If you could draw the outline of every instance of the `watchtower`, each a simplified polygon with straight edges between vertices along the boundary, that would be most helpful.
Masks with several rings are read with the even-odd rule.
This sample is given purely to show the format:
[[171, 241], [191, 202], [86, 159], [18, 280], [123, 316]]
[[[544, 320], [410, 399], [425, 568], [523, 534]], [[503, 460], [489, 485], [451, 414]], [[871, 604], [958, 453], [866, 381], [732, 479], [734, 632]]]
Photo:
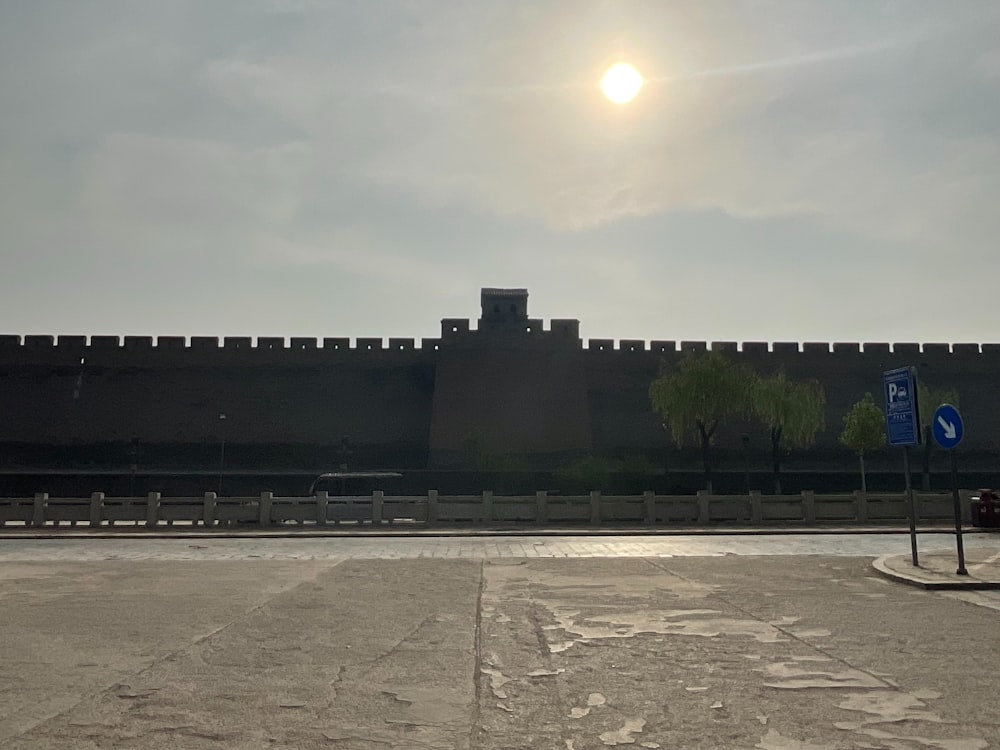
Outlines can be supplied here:
[[481, 317], [478, 324], [479, 330], [516, 329], [524, 330], [528, 320], [527, 307], [528, 293], [527, 289], [481, 288]]

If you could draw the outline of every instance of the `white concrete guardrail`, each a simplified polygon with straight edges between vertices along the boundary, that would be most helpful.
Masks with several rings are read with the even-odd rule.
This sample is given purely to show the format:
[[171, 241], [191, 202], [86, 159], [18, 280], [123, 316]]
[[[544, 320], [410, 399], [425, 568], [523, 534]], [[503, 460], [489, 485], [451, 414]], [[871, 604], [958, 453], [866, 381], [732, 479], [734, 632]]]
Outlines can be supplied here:
[[[905, 493], [818, 494], [807, 490], [798, 495], [765, 495], [757, 491], [744, 495], [712, 495], [705, 492], [687, 496], [664, 496], [649, 492], [636, 496], [605, 495], [598, 491], [576, 497], [538, 492], [533, 496], [497, 496], [487, 490], [480, 495], [444, 496], [431, 489], [426, 496], [386, 496], [380, 491], [362, 497], [330, 497], [325, 491], [309, 497], [275, 497], [271, 491], [248, 497], [219, 497], [213, 492], [200, 497], [162, 497], [158, 492], [142, 497], [109, 497], [97, 492], [86, 498], [54, 498], [42, 493], [30, 498], [0, 498], [0, 527], [38, 527], [82, 524], [97, 527], [124, 524], [153, 528], [177, 524], [210, 527], [254, 526], [267, 527], [289, 524], [322, 526], [347, 524], [376, 526], [399, 521], [424, 525], [447, 524], [529, 523], [554, 525], [581, 524], [709, 525], [716, 523], [740, 525], [798, 524], [805, 525], [886, 523], [907, 520]], [[944, 522], [953, 518], [952, 494], [917, 492], [915, 496], [918, 522]], [[963, 520], [968, 523], [970, 490], [961, 491]]]

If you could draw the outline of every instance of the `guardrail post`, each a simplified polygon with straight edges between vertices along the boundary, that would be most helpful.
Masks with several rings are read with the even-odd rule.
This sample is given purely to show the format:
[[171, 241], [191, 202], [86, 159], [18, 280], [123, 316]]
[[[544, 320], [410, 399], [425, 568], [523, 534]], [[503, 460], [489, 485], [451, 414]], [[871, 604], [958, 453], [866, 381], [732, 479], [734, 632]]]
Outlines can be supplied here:
[[697, 522], [702, 525], [708, 525], [710, 518], [710, 513], [709, 506], [710, 496], [708, 490], [699, 490], [697, 493], [697, 507], [698, 515]]
[[482, 498], [480, 518], [481, 523], [493, 522], [493, 492], [485, 489], [482, 494]]
[[33, 508], [32, 525], [36, 527], [44, 526], [45, 520], [45, 509], [48, 498], [48, 493], [36, 493], [34, 496]]
[[269, 527], [271, 523], [271, 509], [273, 496], [273, 492], [267, 491], [260, 494], [259, 505], [259, 526], [263, 528]]
[[750, 519], [752, 524], [761, 524], [763, 521], [763, 501], [761, 491], [750, 491], [750, 505], [751, 517]]
[[147, 494], [146, 513], [146, 526], [151, 528], [156, 526], [158, 518], [158, 514], [160, 499], [160, 492], [151, 492]]
[[547, 491], [541, 490], [543, 491], [536, 491], [535, 500], [536, 498], [536, 524], [544, 524], [548, 522], [548, 514]]
[[316, 523], [319, 525], [325, 525], [327, 522], [327, 512], [329, 500], [328, 491], [318, 491], [316, 494]]
[[971, 524], [971, 500], [973, 492], [970, 490], [960, 490], [960, 498], [961, 518], [964, 524]]
[[101, 520], [104, 496], [104, 492], [96, 492], [91, 494], [90, 501], [90, 506], [89, 525], [92, 527], [97, 527], [101, 525]]
[[436, 524], [438, 520], [438, 490], [428, 490], [427, 523], [429, 525]]
[[853, 494], [854, 494], [856, 506], [856, 520], [860, 523], [868, 523], [868, 513], [867, 494], [857, 489]]
[[590, 507], [591, 513], [590, 522], [593, 524], [599, 524], [601, 521], [601, 510], [600, 506], [601, 502], [601, 490], [594, 490], [590, 492]]
[[215, 515], [217, 499], [217, 493], [213, 492], [206, 492], [204, 496], [203, 515], [203, 525], [207, 528], [215, 525]]
[[648, 490], [643, 492], [644, 506], [644, 522], [648, 525], [653, 525], [655, 522], [655, 495], [653, 491]]
[[812, 524], [816, 523], [816, 514], [815, 495], [814, 491], [802, 491], [803, 519], [806, 524]]
[[384, 491], [378, 490], [374, 490], [372, 496], [372, 523], [377, 526], [381, 525], [383, 512]]

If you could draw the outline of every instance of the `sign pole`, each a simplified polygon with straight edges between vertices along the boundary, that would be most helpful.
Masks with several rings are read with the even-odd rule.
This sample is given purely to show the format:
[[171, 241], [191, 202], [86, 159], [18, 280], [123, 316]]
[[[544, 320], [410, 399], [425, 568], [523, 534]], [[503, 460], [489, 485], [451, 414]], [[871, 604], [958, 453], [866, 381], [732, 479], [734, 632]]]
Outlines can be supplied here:
[[959, 575], [968, 575], [965, 562], [961, 513], [961, 504], [958, 486], [957, 458], [954, 449], [950, 450], [951, 474], [952, 488], [955, 520], [956, 540], [958, 560], [958, 568], [956, 572]]
[[912, 562], [914, 567], [919, 567], [916, 531], [916, 505], [913, 491], [910, 464], [910, 446], [920, 444], [920, 421], [919, 414], [917, 372], [915, 367], [903, 367], [883, 372], [883, 389], [886, 407], [885, 411], [887, 442], [890, 446], [903, 448], [907, 512], [909, 522]]
[[965, 565], [965, 559], [962, 532], [961, 503], [959, 493], [956, 449], [964, 436], [964, 423], [962, 417], [957, 408], [949, 404], [942, 404], [937, 408], [931, 425], [934, 438], [938, 445], [948, 451], [950, 458], [951, 480], [954, 509], [956, 540], [958, 563], [957, 575], [968, 575]]
[[907, 509], [911, 547], [911, 553], [912, 565], [919, 568], [916, 528], [916, 511], [911, 478], [910, 459], [910, 449], [909, 445], [904, 445], [904, 464], [905, 484], [907, 500]]

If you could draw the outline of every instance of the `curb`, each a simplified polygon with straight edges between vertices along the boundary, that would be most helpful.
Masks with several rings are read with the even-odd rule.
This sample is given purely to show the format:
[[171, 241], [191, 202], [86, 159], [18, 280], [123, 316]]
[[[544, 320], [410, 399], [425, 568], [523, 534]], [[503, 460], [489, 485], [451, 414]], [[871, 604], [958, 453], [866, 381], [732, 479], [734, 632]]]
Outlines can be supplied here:
[[1000, 582], [979, 580], [959, 581], [944, 580], [940, 581], [925, 580], [892, 570], [886, 564], [886, 560], [901, 556], [897, 554], [881, 556], [872, 561], [871, 566], [879, 575], [893, 581], [932, 591], [953, 591], [960, 590], [979, 591], [1000, 590]]
[[[882, 534], [901, 535], [910, 533], [908, 528], [867, 526], [861, 528], [824, 526], [826, 527], [794, 527], [714, 528], [698, 527], [652, 528], [591, 528], [569, 527], [526, 528], [522, 527], [409, 529], [368, 528], [336, 529], [270, 530], [266, 529], [221, 531], [215, 529], [151, 530], [124, 526], [120, 531], [67, 529], [63, 531], [53, 529], [33, 531], [4, 529], [0, 531], [0, 539], [45, 540], [130, 539], [235, 539], [350, 538], [546, 537], [565, 536], [570, 537], [649, 536], [667, 537], [680, 536], [703, 536], [878, 535]], [[945, 534], [954, 532], [947, 527], [932, 527], [918, 530], [919, 534]]]

